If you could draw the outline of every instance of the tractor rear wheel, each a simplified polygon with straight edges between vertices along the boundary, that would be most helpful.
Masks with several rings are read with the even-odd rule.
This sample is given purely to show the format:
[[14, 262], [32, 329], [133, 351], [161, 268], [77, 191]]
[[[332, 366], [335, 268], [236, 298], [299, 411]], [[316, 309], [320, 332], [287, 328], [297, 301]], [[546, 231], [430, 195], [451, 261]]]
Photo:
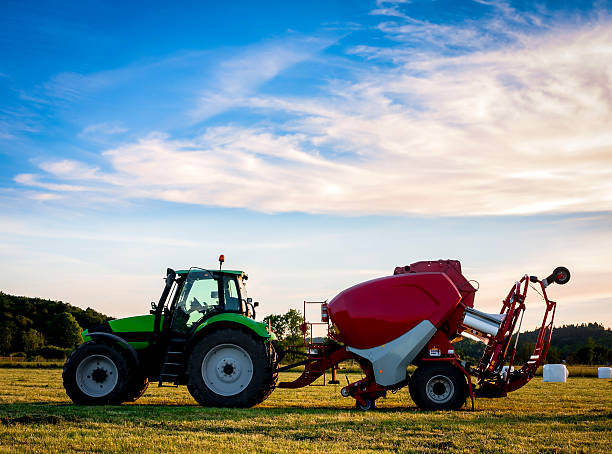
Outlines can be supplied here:
[[273, 348], [269, 342], [238, 329], [226, 328], [209, 333], [199, 341], [191, 352], [187, 369], [188, 381], [188, 388], [193, 397], [203, 406], [220, 407], [251, 407], [263, 401], [274, 389], [277, 379], [275, 368], [276, 355]]
[[110, 345], [89, 341], [77, 347], [70, 355], [65, 363], [62, 376], [65, 389], [68, 395], [74, 403], [82, 405], [96, 405], [119, 404], [123, 402], [129, 379], [129, 371], [127, 363], [122, 354]]
[[458, 410], [464, 406], [468, 393], [466, 380], [464, 374], [456, 367], [444, 362], [435, 363], [431, 363], [417, 368], [410, 378], [409, 385], [410, 394], [413, 400], [420, 409], [425, 410]]
[[126, 390], [126, 394], [124, 400], [126, 402], [133, 402], [139, 399], [145, 392], [149, 386], [149, 382], [147, 378], [140, 375], [135, 377], [132, 381], [128, 386]]

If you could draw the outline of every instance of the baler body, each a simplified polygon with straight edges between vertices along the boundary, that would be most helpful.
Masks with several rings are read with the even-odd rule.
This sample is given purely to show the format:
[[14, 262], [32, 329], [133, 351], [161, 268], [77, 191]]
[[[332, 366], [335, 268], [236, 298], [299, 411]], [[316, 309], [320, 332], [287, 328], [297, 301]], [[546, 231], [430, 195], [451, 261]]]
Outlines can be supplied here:
[[376, 347], [392, 341], [426, 320], [438, 329], [457, 308], [462, 298], [456, 287], [445, 273], [428, 273], [403, 274], [380, 278], [362, 283], [345, 290], [331, 300], [328, 304], [329, 315], [336, 332], [335, 338], [349, 347], [365, 349]]
[[[547, 299], [545, 288], [553, 281], [562, 284], [569, 280], [569, 270], [559, 267], [546, 280], [526, 275], [512, 287], [499, 314], [487, 314], [474, 309], [474, 297], [477, 290], [462, 274], [460, 262], [456, 260], [419, 261], [410, 265], [395, 268], [393, 275], [367, 281], [344, 290], [328, 302], [322, 302], [322, 321], [329, 319], [329, 337], [333, 342], [314, 343], [312, 335], [307, 341], [308, 323], [302, 324], [308, 353], [304, 372], [296, 381], [279, 383], [280, 388], [297, 388], [311, 384], [329, 369], [336, 370], [340, 362], [351, 359], [358, 362], [366, 377], [341, 389], [342, 396], [354, 396], [358, 408], [369, 409], [377, 398], [408, 384], [414, 401], [423, 409], [456, 409], [462, 406], [467, 396], [478, 394], [488, 397], [501, 397], [527, 383], [545, 358], [550, 340], [556, 303]], [[505, 372], [504, 365], [511, 368], [517, 344], [510, 344], [517, 325], [519, 333], [528, 283], [539, 283], [546, 308], [536, 347], [530, 361], [521, 368], [510, 373]], [[452, 341], [466, 335], [486, 343], [485, 351], [477, 367], [467, 364], [456, 355]], [[410, 363], [418, 367], [412, 376], [408, 376], [406, 368]], [[296, 365], [290, 365], [278, 370], [288, 369]]]

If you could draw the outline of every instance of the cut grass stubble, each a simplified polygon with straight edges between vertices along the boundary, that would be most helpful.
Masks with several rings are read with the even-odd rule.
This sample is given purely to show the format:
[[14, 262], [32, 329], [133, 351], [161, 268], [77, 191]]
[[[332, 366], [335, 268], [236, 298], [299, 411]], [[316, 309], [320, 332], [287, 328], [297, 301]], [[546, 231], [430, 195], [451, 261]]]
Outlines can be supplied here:
[[[32, 369], [0, 369], [0, 452], [35, 451], [142, 452], [267, 452], [475, 452], [609, 452], [612, 430], [612, 381], [589, 378], [570, 378], [568, 383], [544, 383], [537, 377], [525, 387], [503, 399], [476, 399], [476, 411], [426, 413], [417, 409], [405, 388], [378, 401], [378, 410], [363, 413], [354, 409], [354, 399], [341, 397], [339, 391], [342, 385], [314, 386], [296, 390], [277, 389], [263, 404], [251, 409], [214, 409], [198, 407], [185, 388], [158, 388], [152, 385], [143, 398], [134, 403], [119, 406], [85, 407], [72, 405], [63, 391], [60, 370]], [[280, 380], [292, 380], [297, 373], [283, 373]], [[351, 382], [360, 377], [348, 375]]]

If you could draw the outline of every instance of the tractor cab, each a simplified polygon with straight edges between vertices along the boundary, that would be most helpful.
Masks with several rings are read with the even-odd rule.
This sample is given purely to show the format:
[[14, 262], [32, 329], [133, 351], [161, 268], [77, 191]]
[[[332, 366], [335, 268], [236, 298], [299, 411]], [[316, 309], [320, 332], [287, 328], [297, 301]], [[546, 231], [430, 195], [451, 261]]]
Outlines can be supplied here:
[[193, 328], [198, 326], [208, 318], [221, 313], [235, 313], [254, 318], [255, 313], [253, 304], [251, 299], [247, 297], [245, 283], [247, 276], [244, 272], [228, 270], [224, 271], [211, 271], [199, 268], [177, 271], [175, 280], [176, 284], [172, 297], [168, 299], [166, 312], [171, 318], [169, 327], [171, 331], [187, 333]]

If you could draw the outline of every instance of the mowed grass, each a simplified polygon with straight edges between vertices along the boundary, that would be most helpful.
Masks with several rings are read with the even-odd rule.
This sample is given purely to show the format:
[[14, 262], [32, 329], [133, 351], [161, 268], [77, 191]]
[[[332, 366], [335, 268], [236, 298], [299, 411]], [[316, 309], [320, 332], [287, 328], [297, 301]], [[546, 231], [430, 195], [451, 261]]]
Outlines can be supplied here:
[[[185, 388], [158, 388], [152, 385], [143, 398], [134, 403], [119, 406], [87, 407], [72, 405], [64, 392], [61, 382], [61, 369], [0, 369], [0, 452], [215, 452], [325, 452], [491, 452], [548, 452], [612, 452], [612, 381], [593, 378], [572, 378], [565, 384], [544, 383], [537, 377], [525, 387], [502, 399], [476, 399], [476, 410], [428, 413], [417, 410], [406, 388], [377, 401], [378, 410], [363, 413], [354, 409], [354, 399], [340, 397], [340, 385], [289, 390], [277, 389], [263, 404], [251, 409], [212, 409], [197, 406]], [[280, 380], [294, 379], [297, 373], [283, 373]], [[353, 381], [359, 376], [348, 376]]]

